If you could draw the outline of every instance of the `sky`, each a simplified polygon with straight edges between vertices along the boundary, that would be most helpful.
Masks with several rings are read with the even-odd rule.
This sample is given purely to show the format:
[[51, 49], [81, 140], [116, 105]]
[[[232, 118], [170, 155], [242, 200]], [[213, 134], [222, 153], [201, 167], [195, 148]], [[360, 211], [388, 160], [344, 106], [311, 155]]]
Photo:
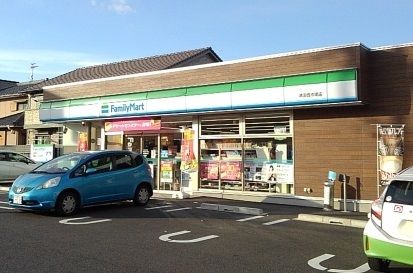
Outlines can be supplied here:
[[206, 47], [210, 47], [225, 61], [240, 59], [293, 51], [350, 44], [361, 42], [369, 48], [412, 43], [413, 7], [413, 0], [198, 0], [0, 0], [0, 79], [22, 82], [50, 78], [69, 72], [77, 68], [93, 65], [146, 57]]

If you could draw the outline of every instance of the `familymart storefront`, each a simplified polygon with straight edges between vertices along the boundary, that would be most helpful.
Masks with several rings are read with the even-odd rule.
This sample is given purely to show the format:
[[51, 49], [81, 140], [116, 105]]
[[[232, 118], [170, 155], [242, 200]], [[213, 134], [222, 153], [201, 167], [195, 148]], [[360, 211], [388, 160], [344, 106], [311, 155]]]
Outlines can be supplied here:
[[295, 194], [294, 109], [304, 107], [317, 107], [350, 105], [359, 103], [357, 88], [357, 68], [348, 69], [222, 83], [169, 89], [144, 91], [89, 98], [75, 98], [42, 102], [40, 116], [42, 121], [63, 122], [67, 131], [64, 138], [64, 146], [73, 150], [126, 149], [142, 153], [151, 165], [156, 189], [178, 191], [247, 192]]

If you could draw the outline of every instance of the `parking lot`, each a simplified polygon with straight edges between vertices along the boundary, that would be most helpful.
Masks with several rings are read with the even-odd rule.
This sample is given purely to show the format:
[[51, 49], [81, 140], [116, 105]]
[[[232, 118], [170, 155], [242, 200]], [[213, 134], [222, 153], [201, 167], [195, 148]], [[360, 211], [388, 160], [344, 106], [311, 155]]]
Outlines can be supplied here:
[[[176, 200], [152, 199], [147, 207], [136, 207], [127, 202], [84, 208], [75, 216], [67, 218], [58, 217], [48, 214], [39, 214], [10, 209], [7, 204], [7, 194], [1, 191], [0, 196], [1, 248], [0, 261], [2, 265], [2, 272], [323, 272], [368, 272], [368, 268], [362, 248], [362, 229], [305, 222], [294, 220], [299, 213], [312, 213], [316, 209], [277, 205], [269, 205], [207, 198]], [[200, 209], [207, 204], [219, 204], [230, 206], [254, 207], [263, 210], [263, 215], [252, 215], [206, 209]], [[411, 272], [400, 267], [392, 267], [393, 272]]]

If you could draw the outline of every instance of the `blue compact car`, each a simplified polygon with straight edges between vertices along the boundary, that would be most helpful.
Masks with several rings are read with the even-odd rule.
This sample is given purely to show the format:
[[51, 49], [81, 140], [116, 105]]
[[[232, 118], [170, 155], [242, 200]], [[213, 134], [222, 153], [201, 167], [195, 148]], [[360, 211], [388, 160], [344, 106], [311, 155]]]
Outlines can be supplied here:
[[133, 200], [134, 204], [142, 206], [146, 205], [153, 193], [153, 181], [150, 168], [144, 157], [139, 154], [127, 151], [89, 151], [69, 154], [56, 158], [17, 178], [12, 185], [9, 192], [9, 206], [20, 209], [38, 211], [45, 210], [56, 211], [59, 215], [66, 216], [75, 214], [81, 207], [94, 204], [127, 200]]

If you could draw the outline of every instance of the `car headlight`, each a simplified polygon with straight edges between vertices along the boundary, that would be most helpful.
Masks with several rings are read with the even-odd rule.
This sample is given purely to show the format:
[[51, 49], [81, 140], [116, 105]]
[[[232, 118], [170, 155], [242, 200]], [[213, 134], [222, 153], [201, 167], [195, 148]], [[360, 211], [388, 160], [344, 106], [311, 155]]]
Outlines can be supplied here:
[[61, 177], [56, 177], [48, 180], [38, 187], [36, 188], [39, 189], [44, 189], [54, 187], [58, 185], [61, 179]]

